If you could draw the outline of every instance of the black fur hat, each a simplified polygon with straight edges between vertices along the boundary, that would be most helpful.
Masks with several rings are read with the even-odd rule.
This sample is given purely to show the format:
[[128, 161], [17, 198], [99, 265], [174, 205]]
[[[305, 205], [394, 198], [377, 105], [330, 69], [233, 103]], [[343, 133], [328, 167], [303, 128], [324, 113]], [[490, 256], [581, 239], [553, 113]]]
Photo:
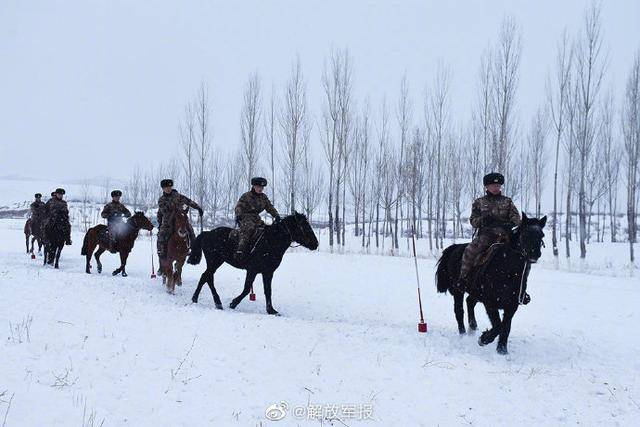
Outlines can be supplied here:
[[503, 175], [499, 173], [493, 172], [488, 174], [483, 177], [483, 185], [486, 186], [492, 184], [497, 184], [504, 185], [505, 180]]
[[114, 190], [111, 192], [111, 196], [112, 198], [118, 196], [122, 196], [122, 191], [120, 190]]
[[56, 194], [56, 192], [54, 191], [52, 192], [51, 193], [51, 197], [54, 197]]
[[62, 188], [57, 188], [55, 191], [55, 193], [64, 195], [65, 194], [65, 190]]
[[169, 187], [173, 187], [173, 180], [169, 179], [163, 179], [160, 184], [161, 188]]
[[42, 194], [40, 193], [35, 193], [34, 197], [37, 198], [41, 198], [42, 196]]
[[265, 178], [261, 177], [253, 177], [251, 180], [251, 185], [253, 186], [255, 185], [264, 187], [267, 186], [267, 181]]

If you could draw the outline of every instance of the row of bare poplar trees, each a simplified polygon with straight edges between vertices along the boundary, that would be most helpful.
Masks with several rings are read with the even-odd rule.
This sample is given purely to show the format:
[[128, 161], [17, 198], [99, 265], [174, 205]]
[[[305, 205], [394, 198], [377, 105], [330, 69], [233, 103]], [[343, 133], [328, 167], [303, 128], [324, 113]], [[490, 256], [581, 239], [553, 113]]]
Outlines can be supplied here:
[[[354, 94], [353, 60], [348, 50], [333, 49], [326, 59], [321, 81], [322, 93], [320, 112], [315, 115], [308, 107], [307, 88], [299, 56], [293, 62], [287, 82], [279, 91], [273, 85], [267, 101], [258, 73], [251, 74], [246, 82], [240, 116], [240, 143], [237, 150], [227, 154], [213, 147], [211, 122], [213, 113], [207, 87], [203, 83], [194, 99], [187, 104], [180, 126], [180, 155], [152, 168], [135, 168], [128, 185], [128, 198], [136, 207], [151, 208], [157, 203], [159, 179], [172, 176], [183, 192], [205, 206], [209, 225], [233, 222], [233, 206], [253, 175], [264, 175], [270, 180], [269, 195], [281, 211], [302, 211], [319, 227], [326, 228], [330, 248], [345, 246], [349, 235], [355, 234], [362, 248], [386, 248], [393, 253], [414, 229], [417, 237], [428, 239], [430, 249], [440, 250], [449, 238], [469, 237], [471, 231], [466, 223], [471, 201], [482, 194], [482, 176], [489, 171], [502, 171], [507, 177], [505, 190], [525, 212], [538, 216], [549, 213], [554, 255], [559, 256], [559, 240], [565, 239], [565, 256], [571, 256], [570, 240], [578, 240], [583, 259], [590, 239], [604, 241], [606, 228], [612, 241], [628, 240], [631, 260], [636, 239], [640, 148], [640, 51], [636, 56], [626, 81], [624, 98], [616, 101], [606, 79], [609, 52], [604, 46], [599, 6], [587, 8], [581, 30], [573, 36], [565, 31], [559, 39], [554, 68], [547, 79], [547, 92], [526, 127], [521, 127], [517, 107], [522, 46], [520, 29], [514, 19], [506, 18], [500, 26], [497, 39], [488, 46], [480, 61], [476, 94], [469, 121], [464, 124], [452, 117], [451, 69], [442, 61], [418, 102], [411, 97], [406, 76], [400, 81], [398, 99], [373, 106], [368, 97], [358, 103]], [[626, 205], [626, 227], [618, 210], [623, 192]], [[544, 193], [553, 191], [553, 206], [543, 206]]]

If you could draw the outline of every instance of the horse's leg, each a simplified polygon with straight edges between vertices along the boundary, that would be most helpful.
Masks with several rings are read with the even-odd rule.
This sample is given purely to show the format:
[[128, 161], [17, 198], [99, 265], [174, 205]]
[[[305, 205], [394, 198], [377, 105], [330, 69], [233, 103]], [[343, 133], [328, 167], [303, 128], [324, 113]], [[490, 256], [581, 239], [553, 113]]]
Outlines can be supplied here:
[[252, 285], [256, 277], [257, 273], [251, 271], [247, 271], [247, 273], [243, 290], [240, 295], [233, 299], [230, 304], [230, 308], [234, 309], [240, 303], [244, 297], [249, 294]]
[[[118, 268], [119, 272], [121, 272], [123, 277], [127, 277], [128, 275], [126, 272], [126, 264], [128, 257], [129, 253], [124, 251], [119, 253], [121, 262], [121, 265], [119, 269]], [[113, 272], [117, 274], [115, 271]]]
[[500, 354], [508, 354], [507, 347], [508, 338], [510, 333], [512, 319], [518, 307], [516, 304], [515, 307], [508, 307], [504, 309], [503, 318], [501, 323], [499, 339], [497, 347], [497, 352]]
[[272, 301], [272, 280], [274, 272], [263, 272], [262, 274], [264, 290], [265, 297], [266, 303], [266, 310], [268, 314], [275, 315], [279, 315], [278, 311], [273, 308]]
[[501, 326], [501, 322], [499, 314], [498, 309], [492, 306], [485, 304], [485, 308], [492, 325], [492, 328], [483, 332], [480, 337], [478, 342], [482, 346], [486, 345], [494, 341], [497, 336], [500, 332]]
[[30, 253], [29, 248], [29, 235], [27, 234], [25, 234], [26, 249], [26, 253]]
[[185, 263], [185, 259], [181, 259], [176, 261], [176, 266], [174, 274], [174, 283], [178, 286], [182, 286], [182, 280], [181, 275], [184, 264]]
[[63, 246], [59, 246], [58, 248], [54, 249], [55, 255], [55, 263], [54, 268], [57, 269], [59, 268], [59, 260]]
[[454, 311], [460, 334], [465, 334], [466, 330], [464, 324], [464, 309], [463, 305], [464, 301], [464, 292], [454, 291], [452, 292], [454, 299]]
[[469, 295], [466, 299], [467, 307], [467, 311], [469, 327], [472, 330], [477, 330], [477, 322], [475, 316], [475, 305], [477, 304], [477, 300], [471, 296]]
[[100, 260], [100, 256], [105, 252], [105, 249], [101, 246], [100, 245], [98, 249], [95, 253], [94, 257], [96, 261], [97, 265], [97, 269], [98, 273], [101, 273], [102, 271], [102, 265]]

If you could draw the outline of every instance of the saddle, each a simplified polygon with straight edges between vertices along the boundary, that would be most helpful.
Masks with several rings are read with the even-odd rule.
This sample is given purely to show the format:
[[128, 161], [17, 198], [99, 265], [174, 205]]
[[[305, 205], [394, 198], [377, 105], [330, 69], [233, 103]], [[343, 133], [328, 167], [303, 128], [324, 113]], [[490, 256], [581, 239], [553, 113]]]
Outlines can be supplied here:
[[113, 236], [110, 236], [107, 225], [100, 224], [95, 227], [97, 232], [98, 240], [100, 245], [106, 248], [108, 248], [109, 252], [113, 253], [117, 253], [117, 237], [112, 239]]
[[[251, 249], [247, 255], [249, 255], [254, 252], [255, 247], [260, 239], [264, 232], [264, 226], [260, 227], [256, 227], [251, 237], [248, 245]], [[239, 245], [240, 235], [240, 228], [233, 228], [229, 234], [228, 239], [229, 242], [236, 251]]]

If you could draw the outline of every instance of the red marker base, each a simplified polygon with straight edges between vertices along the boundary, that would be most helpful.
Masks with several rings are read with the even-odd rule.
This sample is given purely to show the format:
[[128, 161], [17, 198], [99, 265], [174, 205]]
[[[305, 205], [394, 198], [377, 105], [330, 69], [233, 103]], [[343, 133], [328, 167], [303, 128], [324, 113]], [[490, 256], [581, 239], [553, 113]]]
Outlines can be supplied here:
[[256, 301], [256, 297], [255, 293], [250, 293], [249, 297], [250, 301]]
[[155, 279], [157, 277], [155, 273], [152, 273], [150, 277], [152, 278], [150, 279]]
[[418, 332], [421, 333], [426, 333], [427, 331], [427, 324], [424, 322], [420, 322], [418, 325]]
[[31, 254], [31, 258], [32, 260], [36, 259], [36, 258], [35, 254]]

